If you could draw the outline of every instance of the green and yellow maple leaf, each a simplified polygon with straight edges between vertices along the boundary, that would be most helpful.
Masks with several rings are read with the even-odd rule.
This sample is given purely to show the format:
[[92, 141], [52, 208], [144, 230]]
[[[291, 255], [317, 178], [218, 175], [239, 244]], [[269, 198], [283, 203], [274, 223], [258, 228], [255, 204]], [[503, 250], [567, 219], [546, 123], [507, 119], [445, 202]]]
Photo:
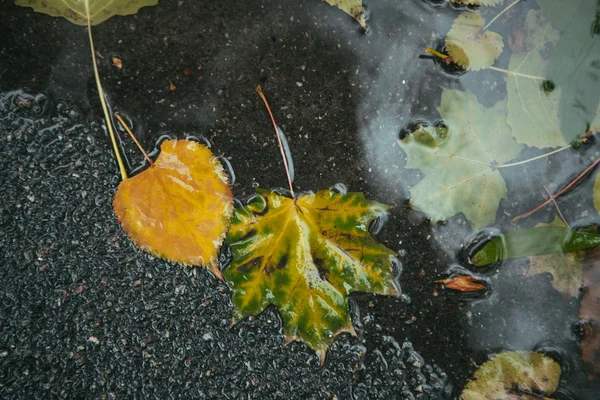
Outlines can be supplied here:
[[424, 179], [411, 189], [411, 203], [413, 207], [424, 212], [436, 220], [446, 219], [462, 212], [475, 228], [481, 227], [493, 222], [501, 199], [506, 198], [507, 190], [505, 182], [498, 169], [504, 163], [514, 158], [522, 148], [511, 136], [511, 129], [504, 121], [506, 101], [500, 101], [490, 108], [486, 108], [480, 104], [474, 94], [444, 88], [438, 111], [447, 127], [444, 137], [411, 134], [398, 142], [407, 155], [407, 167], [419, 169], [425, 174]]
[[531, 393], [535, 393], [536, 397], [545, 398], [552, 395], [557, 390], [561, 372], [560, 365], [551, 358], [541, 353], [533, 352], [512, 351], [498, 354], [480, 366], [466, 386], [461, 395], [461, 400], [496, 400], [531, 398]]
[[366, 23], [363, 5], [361, 0], [323, 0], [331, 5], [337, 7], [355, 19], [364, 28], [366, 28]]
[[485, 21], [479, 12], [469, 11], [460, 14], [456, 19], [446, 37], [446, 50], [452, 58], [454, 62], [466, 69], [473, 70], [479, 70], [485, 68], [490, 67], [502, 52], [504, 46], [502, 37], [497, 33], [484, 30]]
[[88, 18], [91, 25], [96, 25], [106, 20], [115, 15], [128, 15], [137, 13], [140, 8], [146, 6], [152, 6], [157, 4], [159, 0], [16, 0], [15, 4], [19, 6], [32, 7], [34, 11], [54, 16], [63, 17], [75, 24], [84, 26], [88, 26]]
[[257, 189], [257, 196], [248, 205], [236, 209], [227, 240], [233, 252], [233, 263], [223, 271], [223, 276], [233, 289], [234, 321], [261, 313], [268, 305], [274, 304], [282, 315], [286, 341], [301, 340], [318, 353], [322, 363], [328, 346], [341, 331], [355, 334], [348, 308], [348, 296], [353, 292], [369, 292], [390, 295], [399, 295], [399, 287], [394, 279], [392, 265], [395, 253], [374, 239], [368, 229], [371, 222], [385, 214], [388, 206], [366, 199], [362, 193], [339, 194], [328, 189], [303, 196], [295, 200], [265, 189]]

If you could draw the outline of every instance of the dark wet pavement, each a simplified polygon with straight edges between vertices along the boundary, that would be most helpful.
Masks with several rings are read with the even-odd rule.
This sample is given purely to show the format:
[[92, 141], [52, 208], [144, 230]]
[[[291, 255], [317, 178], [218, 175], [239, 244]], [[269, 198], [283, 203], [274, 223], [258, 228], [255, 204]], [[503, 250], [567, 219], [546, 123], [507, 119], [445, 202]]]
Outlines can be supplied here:
[[[565, 398], [592, 399], [599, 389], [585, 379], [575, 333], [578, 303], [558, 295], [547, 276], [521, 277], [524, 260], [506, 263], [500, 272], [489, 276], [493, 289], [487, 298], [472, 303], [449, 295], [433, 282], [459, 261], [455, 254], [468, 242], [470, 232], [461, 216], [434, 228], [422, 214], [403, 208], [409, 185], [420, 178], [403, 170], [404, 156], [396, 142], [399, 130], [415, 118], [435, 119], [442, 86], [490, 92], [488, 106], [502, 96], [503, 77], [488, 71], [459, 78], [447, 75], [434, 62], [419, 59], [420, 49], [447, 32], [456, 10], [434, 7], [422, 1], [381, 1], [369, 3], [370, 30], [366, 35], [348, 16], [320, 1], [289, 0], [200, 2], [165, 0], [130, 17], [115, 17], [93, 28], [100, 73], [113, 110], [130, 117], [144, 146], [150, 150], [161, 136], [203, 136], [211, 142], [213, 151], [229, 159], [236, 176], [233, 195], [244, 200], [258, 187], [286, 187], [286, 177], [269, 117], [254, 90], [261, 83], [294, 157], [296, 191], [319, 190], [340, 182], [374, 200], [396, 205], [377, 239], [398, 252], [404, 268], [399, 282], [411, 301], [365, 294], [351, 296], [358, 338], [343, 334], [332, 344], [323, 368], [314, 352], [300, 342], [284, 346], [280, 320], [275, 308], [229, 328], [232, 310], [229, 289], [204, 270], [193, 271], [151, 257], [135, 248], [121, 231], [110, 204], [119, 179], [110, 144], [101, 127], [101, 111], [93, 78], [86, 29], [63, 20], [42, 15], [0, 0], [0, 180], [2, 189], [0, 228], [0, 398], [196, 398], [435, 399], [456, 398], [468, 378], [494, 351], [543, 349], [568, 368], [559, 391]], [[539, 197], [521, 196], [540, 175], [551, 184], [571, 175], [581, 162], [565, 158], [507, 178], [514, 201], [501, 204], [499, 223], [506, 224], [515, 210], [539, 203]], [[591, 201], [576, 192], [569, 199], [582, 206], [562, 211], [575, 221], [590, 215]], [[143, 161], [135, 146], [125, 139], [124, 148], [133, 169]], [[122, 70], [111, 65], [112, 56], [123, 60]]]

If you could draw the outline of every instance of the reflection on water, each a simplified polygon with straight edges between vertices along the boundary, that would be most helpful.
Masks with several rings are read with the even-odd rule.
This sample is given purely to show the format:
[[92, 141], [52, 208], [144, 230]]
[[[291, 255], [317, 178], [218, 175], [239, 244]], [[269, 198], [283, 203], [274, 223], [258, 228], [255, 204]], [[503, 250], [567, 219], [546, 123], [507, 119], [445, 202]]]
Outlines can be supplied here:
[[[570, 3], [541, 0], [535, 2], [506, 2], [497, 7], [481, 7], [478, 11], [488, 22], [510, 5], [489, 28], [504, 37], [505, 49], [492, 66], [478, 71], [466, 71], [437, 56], [418, 57], [428, 46], [444, 54], [444, 37], [457, 16], [465, 10], [448, 7], [445, 1], [409, 2], [403, 6], [401, 17], [387, 20], [398, 11], [394, 5], [387, 3], [372, 6], [373, 17], [382, 24], [371, 29], [370, 44], [382, 61], [376, 68], [371, 68], [372, 53], [358, 58], [356, 70], [361, 79], [362, 96], [356, 114], [365, 157], [377, 176], [377, 186], [397, 203], [412, 196], [414, 204], [421, 205], [414, 196], [432, 196], [431, 190], [443, 190], [433, 185], [423, 189], [416, 185], [430, 174], [439, 174], [446, 183], [441, 202], [462, 202], [449, 220], [433, 227], [432, 231], [440, 246], [452, 259], [466, 267], [473, 267], [469, 256], [492, 237], [516, 229], [509, 223], [512, 218], [531, 209], [574, 179], [598, 156], [594, 134], [600, 127], [597, 110], [600, 93], [600, 40], [594, 29], [597, 25], [597, 3], [592, 0], [583, 0]], [[470, 303], [463, 319], [472, 349], [485, 350], [519, 349], [532, 350], [544, 343], [573, 359], [579, 351], [571, 330], [578, 319], [577, 294], [562, 296], [553, 286], [553, 279], [560, 279], [548, 273], [528, 273], [529, 259], [505, 260], [506, 255], [499, 254], [495, 263], [471, 271], [488, 277], [491, 289], [489, 298]], [[479, 169], [499, 170], [499, 176], [506, 188], [494, 197], [483, 183], [474, 187], [465, 183], [473, 180], [470, 176], [452, 182], [454, 172], [443, 168], [456, 168], [451, 160], [470, 146], [480, 147], [480, 153], [507, 152], [507, 146], [494, 137], [501, 132], [511, 137], [511, 130], [521, 147], [501, 164], [492, 156], [488, 165], [481, 165]], [[587, 217], [596, 223], [600, 220], [591, 204], [593, 179], [588, 175], [563, 196], [520, 224], [523, 228], [549, 221], [558, 210], [570, 223]], [[458, 97], [453, 98], [455, 110], [448, 114], [448, 106], [440, 106], [443, 88], [472, 93], [486, 110], [496, 105], [502, 110], [497, 114], [489, 114], [477, 124], [470, 104]], [[463, 210], [482, 206], [486, 201], [497, 202], [490, 212], [489, 229], [473, 232], [473, 216]], [[440, 149], [448, 145], [436, 139], [436, 125], [448, 128], [448, 142], [452, 142], [463, 129], [469, 131], [469, 140], [444, 154]], [[401, 149], [397, 139], [417, 141], [423, 145], [416, 157], [436, 166], [437, 170], [423, 170], [423, 166], [411, 160], [413, 148]], [[482, 197], [449, 196], [458, 188], [483, 193]], [[462, 109], [471, 120], [460, 126], [451, 121]], [[424, 214], [436, 216], [442, 205], [431, 205]], [[577, 137], [584, 137], [582, 146], [570, 148], [569, 143]], [[447, 274], [457, 276], [456, 267], [449, 264]], [[539, 131], [543, 135], [533, 141], [527, 137]], [[547, 78], [538, 79], [529, 75], [547, 73]], [[580, 359], [568, 363], [583, 369]], [[528, 125], [530, 120], [539, 119], [538, 126]], [[445, 109], [448, 119], [443, 124], [441, 116]], [[540, 129], [540, 123], [550, 124], [548, 129]], [[548, 29], [556, 29], [557, 34], [551, 37]]]

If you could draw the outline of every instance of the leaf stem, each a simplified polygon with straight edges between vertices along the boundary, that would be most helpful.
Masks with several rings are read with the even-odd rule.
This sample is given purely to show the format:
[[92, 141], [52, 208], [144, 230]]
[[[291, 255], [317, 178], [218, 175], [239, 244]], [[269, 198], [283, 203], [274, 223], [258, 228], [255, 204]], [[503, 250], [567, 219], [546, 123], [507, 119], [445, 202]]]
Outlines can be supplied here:
[[264, 103], [267, 109], [274, 127], [277, 137], [285, 168], [286, 173], [292, 198], [295, 202], [296, 199], [293, 188], [292, 181], [290, 173], [287, 159], [283, 145], [280, 135], [279, 130], [269, 105], [260, 85], [256, 86], [256, 91]]
[[88, 33], [92, 57], [95, 79], [104, 115], [105, 121], [111, 140], [119, 168], [122, 180], [127, 179], [127, 174], [117, 143], [114, 131], [110, 119], [106, 103], [104, 97], [104, 92], [101, 84], [96, 61], [95, 50], [92, 34], [88, 2], [85, 1], [87, 20]]
[[438, 51], [432, 48], [427, 47], [426, 49], [425, 47], [425, 52], [432, 54], [438, 57], [443, 59], [447, 59], [449, 56]]
[[[565, 218], [562, 213], [555, 199], [552, 199], [552, 201], [560, 217], [565, 224], [565, 226], [569, 227], [570, 229], [570, 225]], [[549, 190], [546, 185], [543, 185], [544, 188], [548, 195], [549, 197], [550, 195], [551, 198], [552, 194]]]
[[546, 80], [546, 78], [538, 76], [524, 74], [504, 69], [491, 66], [486, 68], [495, 71], [504, 73], [509, 75], [518, 76], [531, 79], [540, 80]]
[[514, 218], [511, 222], [515, 223], [522, 219], [526, 218], [539, 210], [545, 206], [564, 193], [582, 178], [600, 162], [600, 158], [599, 158], [574, 179], [566, 186], [547, 200], [532, 210], [526, 213], [520, 215]]
[[499, 168], [504, 168], [511, 167], [524, 164], [539, 159], [544, 158], [572, 147], [570, 146], [572, 145], [568, 145], [550, 152], [525, 160], [513, 163], [500, 165], [496, 167]]
[[152, 159], [150, 158], [137, 139], [126, 123], [118, 113], [115, 113], [114, 115], [135, 143], [146, 159], [149, 162], [150, 166], [154, 166]]
[[498, 14], [487, 24], [485, 26], [482, 30], [483, 31], [487, 30], [489, 26], [512, 7], [521, 1], [522, 0], [515, 0], [515, 1], [506, 7]]

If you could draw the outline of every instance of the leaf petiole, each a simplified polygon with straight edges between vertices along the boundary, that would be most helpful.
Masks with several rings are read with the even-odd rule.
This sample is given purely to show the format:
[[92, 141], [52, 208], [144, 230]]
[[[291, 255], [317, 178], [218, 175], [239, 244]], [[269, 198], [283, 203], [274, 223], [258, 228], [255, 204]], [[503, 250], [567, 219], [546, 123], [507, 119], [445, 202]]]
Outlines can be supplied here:
[[149, 162], [150, 166], [154, 166], [154, 164], [152, 160], [148, 155], [139, 142], [133, 133], [125, 122], [122, 118], [118, 113], [115, 113], [115, 116], [119, 122], [129, 135], [135, 143], [146, 159]]
[[498, 14], [488, 23], [486, 24], [482, 30], [483, 31], [487, 30], [492, 23], [494, 22], [501, 16], [511, 8], [515, 5], [521, 1], [522, 0], [515, 0], [515, 1], [506, 7]]
[[277, 125], [269, 105], [260, 85], [258, 85], [255, 89], [264, 103], [267, 109], [274, 127], [278, 141], [282, 156], [288, 181], [291, 194], [293, 200], [295, 201], [296, 199], [293, 188], [290, 170], [281, 137], [280, 136], [280, 130]]
[[90, 44], [95, 79], [104, 115], [105, 121], [111, 140], [119, 168], [122, 180], [126, 180], [128, 176], [119, 150], [112, 124], [111, 123], [107, 106], [104, 98], [104, 94], [99, 75], [96, 59], [91, 27], [91, 21], [88, 2], [85, 0], [88, 33]]

